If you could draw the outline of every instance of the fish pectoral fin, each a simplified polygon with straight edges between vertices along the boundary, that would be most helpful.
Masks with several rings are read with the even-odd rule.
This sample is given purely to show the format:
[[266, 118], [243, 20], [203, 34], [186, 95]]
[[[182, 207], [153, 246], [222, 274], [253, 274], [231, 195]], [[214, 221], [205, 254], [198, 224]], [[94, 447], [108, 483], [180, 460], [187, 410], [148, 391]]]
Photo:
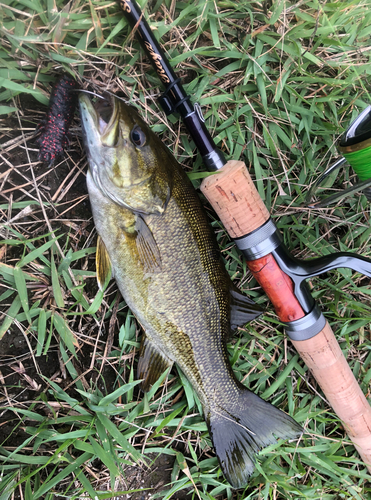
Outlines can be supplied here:
[[159, 249], [152, 233], [150, 229], [144, 220], [140, 215], [137, 215], [136, 220], [135, 228], [137, 232], [136, 243], [139, 255], [140, 260], [144, 267], [145, 273], [155, 273], [161, 271], [161, 258]]
[[107, 286], [108, 282], [113, 276], [111, 261], [107, 250], [102, 238], [98, 235], [96, 255], [96, 262], [97, 280], [99, 288], [102, 290]]
[[139, 354], [139, 358], [137, 370], [137, 379], [143, 379], [141, 387], [144, 392], [148, 392], [159, 377], [169, 368], [173, 365], [173, 361], [164, 354], [143, 334]]
[[241, 292], [237, 287], [233, 287], [230, 292], [231, 294], [231, 325], [232, 329], [236, 329], [239, 326], [243, 326], [257, 317], [263, 312], [262, 308], [253, 302], [250, 298], [243, 294]]

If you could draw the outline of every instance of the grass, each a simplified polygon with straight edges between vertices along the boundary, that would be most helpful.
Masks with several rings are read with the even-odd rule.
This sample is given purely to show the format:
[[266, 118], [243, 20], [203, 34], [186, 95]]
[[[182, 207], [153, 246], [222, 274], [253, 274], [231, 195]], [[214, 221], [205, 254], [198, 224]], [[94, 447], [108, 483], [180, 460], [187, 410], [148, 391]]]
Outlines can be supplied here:
[[[104, 296], [96, 289], [94, 268], [95, 236], [84, 183], [85, 165], [77, 118], [72, 128], [72, 139], [67, 158], [50, 170], [36, 161], [37, 151], [33, 136], [57, 73], [69, 69], [86, 88], [122, 94], [134, 103], [194, 179], [196, 187], [204, 167], [178, 117], [166, 117], [158, 107], [159, 81], [126, 23], [116, 2], [6, 1], [1, 4], [0, 89], [1, 134], [0, 209], [0, 273], [2, 277], [0, 340], [0, 436], [0, 499], [75, 498], [141, 498], [143, 483], [154, 498], [182, 498], [223, 499], [368, 499], [371, 495], [369, 476], [337, 418], [287, 338], [264, 294], [248, 273], [243, 260], [218, 221], [210, 214], [226, 264], [234, 282], [267, 308], [265, 316], [240, 330], [228, 346], [235, 374], [255, 392], [295, 417], [306, 429], [299, 443], [282, 442], [263, 450], [247, 490], [233, 492], [220, 473], [198, 402], [185, 378], [175, 370], [165, 375], [145, 398], [138, 390], [134, 378], [135, 354], [139, 345], [139, 330], [112, 281]], [[370, 103], [370, 46], [371, 18], [369, 2], [233, 2], [228, 0], [175, 2], [166, 0], [145, 4], [149, 19], [178, 75], [182, 77], [188, 92], [203, 108], [209, 130], [227, 157], [246, 161], [260, 193], [277, 224], [291, 253], [302, 259], [347, 250], [370, 257], [370, 205], [361, 193], [326, 209], [310, 210], [305, 206], [305, 195], [317, 176], [338, 157], [336, 141], [352, 119]], [[365, 394], [369, 394], [371, 374], [369, 280], [343, 269], [312, 280], [314, 297], [319, 301]], [[338, 192], [355, 179], [348, 165], [328, 179], [325, 192]], [[154, 481], [154, 454], [168, 457], [170, 472], [163, 481]]]

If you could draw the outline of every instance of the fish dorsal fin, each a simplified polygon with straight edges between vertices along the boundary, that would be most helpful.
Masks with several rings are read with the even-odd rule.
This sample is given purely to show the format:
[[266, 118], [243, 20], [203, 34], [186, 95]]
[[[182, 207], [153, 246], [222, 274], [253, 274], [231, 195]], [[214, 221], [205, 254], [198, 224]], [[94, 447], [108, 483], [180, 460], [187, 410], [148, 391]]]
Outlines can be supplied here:
[[136, 239], [136, 243], [139, 255], [140, 260], [144, 267], [145, 273], [155, 273], [161, 271], [161, 258], [159, 249], [152, 233], [146, 222], [144, 220], [141, 215], [137, 215], [136, 220], [135, 228], [137, 233]]
[[103, 290], [111, 277], [112, 277], [112, 267], [110, 258], [107, 250], [102, 238], [98, 235], [96, 255], [96, 262], [97, 278], [99, 289]]
[[241, 292], [237, 287], [233, 286], [230, 291], [231, 295], [231, 326], [233, 330], [240, 326], [243, 326], [257, 317], [263, 312], [262, 308], [256, 304], [248, 297]]
[[164, 354], [143, 334], [139, 354], [139, 358], [137, 370], [137, 379], [143, 379], [141, 387], [144, 392], [148, 392], [159, 377], [164, 373], [166, 369], [172, 366], [173, 362]]

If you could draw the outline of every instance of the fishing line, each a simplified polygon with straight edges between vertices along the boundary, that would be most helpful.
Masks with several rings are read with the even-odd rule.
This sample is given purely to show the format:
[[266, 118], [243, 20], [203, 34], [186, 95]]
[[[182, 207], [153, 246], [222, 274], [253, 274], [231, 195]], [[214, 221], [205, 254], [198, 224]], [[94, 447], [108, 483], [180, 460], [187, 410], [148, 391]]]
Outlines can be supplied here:
[[369, 179], [371, 176], [371, 143], [369, 146], [361, 150], [348, 153], [343, 153], [344, 158], [345, 158], [358, 176], [361, 181]]
[[[119, 99], [120, 100], [126, 104], [131, 104], [129, 103], [134, 102], [141, 101], [141, 97], [135, 98], [131, 98], [130, 100], [126, 98], [120, 97], [119, 95], [115, 94], [108, 90], [104, 90], [104, 93], [108, 95], [113, 98]], [[90, 94], [94, 96], [103, 100], [107, 100], [107, 98], [92, 91], [87, 90], [83, 89], [74, 89], [76, 90], [71, 90], [71, 92], [80, 92]], [[162, 94], [158, 93], [155, 93], [157, 94], [152, 94], [144, 97], [145, 100], [151, 99], [152, 100]]]
[[[365, 181], [371, 178], [371, 106], [368, 106], [350, 125], [340, 141], [339, 146], [339, 150], [354, 170], [360, 180]], [[371, 201], [371, 188], [366, 188], [364, 193], [369, 201]]]
[[80, 92], [93, 95], [94, 96], [103, 100], [107, 100], [106, 98], [94, 92], [88, 90], [82, 89], [73, 89], [75, 90], [71, 90], [71, 92]]
[[307, 203], [309, 202], [316, 187], [332, 172], [346, 162], [351, 166], [361, 182], [351, 187], [322, 200], [318, 202], [308, 204], [309, 208], [320, 208], [325, 207], [334, 202], [349, 195], [362, 190], [368, 201], [371, 202], [371, 106], [368, 106], [350, 125], [340, 140], [338, 148], [343, 157], [328, 169], [319, 177], [310, 190], [306, 198]]

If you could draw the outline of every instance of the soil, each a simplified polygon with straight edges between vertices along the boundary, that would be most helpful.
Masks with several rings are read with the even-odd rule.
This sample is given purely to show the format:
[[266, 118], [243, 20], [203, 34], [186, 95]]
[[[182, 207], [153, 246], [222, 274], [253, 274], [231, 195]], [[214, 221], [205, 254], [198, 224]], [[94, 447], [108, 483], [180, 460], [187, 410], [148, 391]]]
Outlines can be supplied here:
[[[132, 467], [126, 470], [126, 481], [129, 486], [130, 484], [130, 489], [142, 489], [143, 491], [122, 496], [120, 500], [125, 500], [129, 499], [136, 500], [150, 500], [154, 494], [170, 488], [169, 484], [171, 483], [171, 473], [175, 458], [165, 455], [148, 454], [148, 459], [153, 462], [150, 468], [146, 470], [141, 469], [137, 467]], [[171, 498], [175, 500], [181, 500], [191, 498], [189, 494], [190, 490], [184, 490]]]

